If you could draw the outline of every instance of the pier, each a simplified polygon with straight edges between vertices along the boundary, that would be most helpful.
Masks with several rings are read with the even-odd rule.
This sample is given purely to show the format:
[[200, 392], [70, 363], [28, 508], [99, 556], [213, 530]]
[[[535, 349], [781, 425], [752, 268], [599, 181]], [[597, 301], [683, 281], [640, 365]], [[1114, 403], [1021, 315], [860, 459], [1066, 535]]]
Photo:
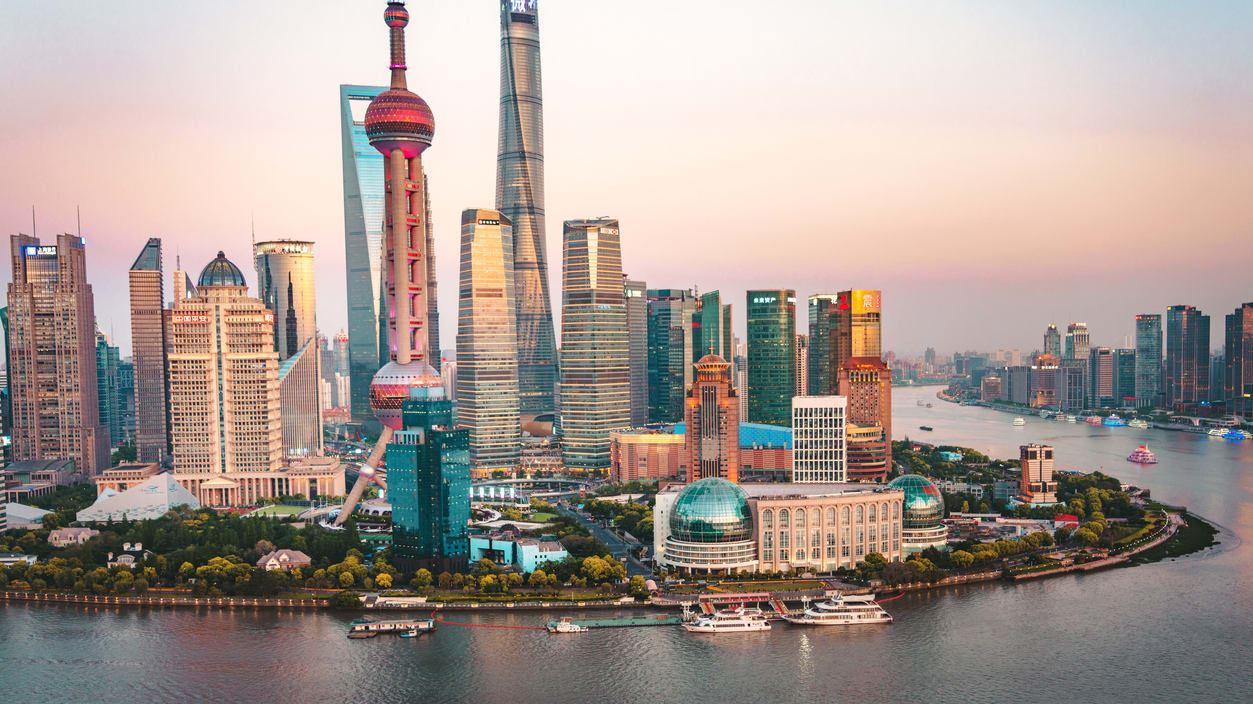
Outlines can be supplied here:
[[[658, 616], [600, 619], [588, 619], [584, 620], [572, 619], [571, 623], [575, 625], [590, 628], [634, 627], [653, 626], [680, 625], [683, 618], [676, 616], [656, 615]], [[548, 628], [555, 627], [556, 621], [547, 623]]]

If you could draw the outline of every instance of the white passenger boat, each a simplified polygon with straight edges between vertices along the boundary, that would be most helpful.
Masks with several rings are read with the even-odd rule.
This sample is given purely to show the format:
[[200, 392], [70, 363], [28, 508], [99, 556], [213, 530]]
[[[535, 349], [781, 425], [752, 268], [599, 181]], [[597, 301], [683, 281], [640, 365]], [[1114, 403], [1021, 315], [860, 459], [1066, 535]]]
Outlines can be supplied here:
[[1226, 434], [1226, 430], [1221, 428], [1211, 428], [1208, 432], [1209, 437], [1222, 438]]
[[1012, 425], [1016, 427], [1020, 427], [1027, 425], [1025, 419], [1021, 417], [1017, 417], [1012, 421]]
[[1130, 427], [1140, 429], [1149, 429], [1149, 423], [1145, 420], [1137, 418], [1132, 420], [1128, 421], [1127, 425]]
[[761, 609], [738, 607], [729, 610], [717, 611], [711, 614], [699, 614], [690, 622], [682, 624], [688, 632], [703, 633], [755, 632], [770, 630], [771, 626]]
[[892, 616], [876, 603], [872, 594], [846, 596], [836, 592], [830, 599], [813, 604], [798, 614], [785, 614], [784, 618], [790, 623], [797, 625], [816, 626], [855, 625], [866, 624], [884, 624], [893, 622]]

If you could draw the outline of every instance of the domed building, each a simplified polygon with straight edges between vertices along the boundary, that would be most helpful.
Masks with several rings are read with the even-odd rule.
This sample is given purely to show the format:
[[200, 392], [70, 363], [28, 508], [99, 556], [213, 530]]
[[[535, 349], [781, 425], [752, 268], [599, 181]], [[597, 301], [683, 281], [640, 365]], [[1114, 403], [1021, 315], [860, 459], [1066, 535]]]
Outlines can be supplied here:
[[197, 287], [247, 287], [246, 280], [238, 267], [226, 257], [223, 251], [219, 251], [214, 259], [203, 268], [197, 283]]
[[747, 495], [743, 489], [726, 479], [711, 477], [694, 482], [683, 489], [670, 508], [668, 520], [669, 535], [665, 540], [663, 563], [682, 572], [710, 574], [727, 574], [755, 570], [757, 562], [757, 545], [753, 531], [753, 522]]
[[947, 527], [943, 524], [944, 510], [943, 496], [928, 478], [915, 474], [907, 474], [897, 478], [888, 484], [888, 488], [902, 490], [904, 494], [902, 530], [903, 548], [906, 555], [914, 554], [931, 547], [942, 549], [947, 547]]

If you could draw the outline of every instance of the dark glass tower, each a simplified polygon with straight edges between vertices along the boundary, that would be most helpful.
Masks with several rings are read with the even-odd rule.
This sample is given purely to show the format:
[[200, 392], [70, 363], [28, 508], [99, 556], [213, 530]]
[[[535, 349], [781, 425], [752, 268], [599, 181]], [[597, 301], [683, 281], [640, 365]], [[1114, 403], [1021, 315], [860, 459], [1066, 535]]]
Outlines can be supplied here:
[[795, 393], [795, 290], [747, 290], [748, 382], [748, 421], [789, 427], [791, 420], [791, 401]]
[[542, 90], [537, 4], [535, 0], [512, 0], [501, 3], [501, 93], [499, 125], [496, 208], [513, 223], [520, 402], [524, 415], [555, 410], [554, 390], [557, 374], [556, 356], [546, 253], [544, 197]]
[[835, 395], [838, 386], [837, 339], [839, 321], [838, 296], [833, 294], [810, 295], [808, 302], [808, 318], [809, 340], [807, 368], [807, 392], [812, 395]]
[[1135, 393], [1137, 407], [1144, 408], [1162, 405], [1162, 316], [1158, 314], [1142, 314], [1136, 316], [1135, 323], [1136, 366]]
[[1224, 394], [1227, 413], [1242, 416], [1247, 419], [1253, 416], [1253, 302], [1247, 302], [1225, 317]]
[[686, 391], [692, 380], [692, 351], [694, 347], [693, 327], [695, 312], [695, 299], [690, 291], [677, 289], [648, 289], [647, 329], [648, 423], [678, 423], [683, 418], [683, 401]]
[[444, 570], [456, 572], [466, 570], [469, 550], [468, 533], [471, 488], [468, 429], [452, 427], [451, 402], [443, 398], [442, 389], [413, 389], [410, 398], [402, 407], [402, 430], [396, 431], [386, 451], [388, 496], [393, 508], [393, 560], [400, 569], [407, 571], [425, 568], [437, 573]]
[[1193, 306], [1177, 305], [1168, 307], [1166, 317], [1166, 367], [1165, 371], [1166, 403], [1172, 407], [1183, 408], [1209, 402], [1210, 318]]

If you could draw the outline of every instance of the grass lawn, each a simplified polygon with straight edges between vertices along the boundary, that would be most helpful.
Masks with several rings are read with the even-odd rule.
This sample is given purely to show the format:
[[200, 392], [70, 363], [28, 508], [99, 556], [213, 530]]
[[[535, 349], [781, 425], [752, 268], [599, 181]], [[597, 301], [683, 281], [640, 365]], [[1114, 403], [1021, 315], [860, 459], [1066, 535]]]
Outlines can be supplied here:
[[530, 515], [529, 520], [536, 523], [548, 523], [558, 518], [558, 514], [537, 511]]
[[297, 514], [306, 509], [306, 507], [282, 505], [272, 505], [257, 510], [249, 514], [251, 516], [291, 516]]

